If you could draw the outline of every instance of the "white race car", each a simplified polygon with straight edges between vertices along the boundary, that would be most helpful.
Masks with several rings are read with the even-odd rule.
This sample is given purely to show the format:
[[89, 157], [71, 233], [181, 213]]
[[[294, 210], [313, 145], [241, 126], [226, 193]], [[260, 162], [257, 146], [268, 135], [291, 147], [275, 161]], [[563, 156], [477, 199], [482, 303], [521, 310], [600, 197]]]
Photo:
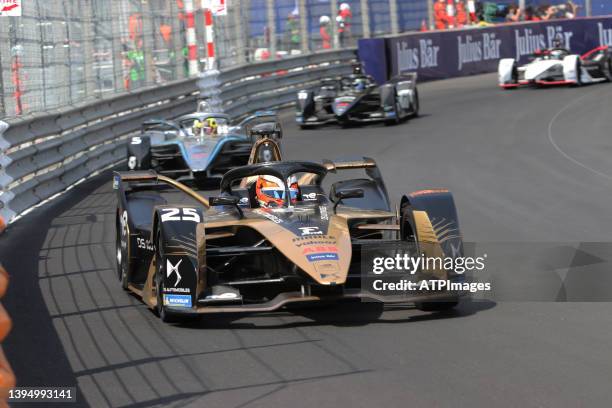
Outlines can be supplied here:
[[556, 47], [541, 51], [537, 51], [529, 63], [519, 66], [514, 58], [501, 59], [498, 68], [499, 85], [503, 88], [513, 88], [525, 85], [533, 85], [537, 86], [548, 85], [562, 85], [566, 84], [581, 85], [587, 83], [591, 83], [607, 81], [612, 81], [612, 57], [609, 46], [601, 46], [590, 51], [581, 56], [576, 54], [571, 54], [569, 50], [560, 47]]

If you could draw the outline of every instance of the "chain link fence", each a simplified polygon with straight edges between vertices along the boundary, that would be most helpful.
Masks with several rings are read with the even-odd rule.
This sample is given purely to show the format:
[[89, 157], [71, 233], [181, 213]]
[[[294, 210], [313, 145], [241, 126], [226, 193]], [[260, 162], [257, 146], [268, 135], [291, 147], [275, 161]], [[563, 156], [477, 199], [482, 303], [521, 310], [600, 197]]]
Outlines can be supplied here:
[[[416, 30], [424, 26], [432, 26], [433, 0], [220, 0], [23, 0], [22, 17], [0, 17], [0, 118], [51, 110], [60, 107], [83, 103], [105, 96], [184, 78], [197, 73], [189, 70], [188, 58], [196, 58], [198, 70], [211, 69], [211, 42], [217, 68], [223, 69], [247, 63], [287, 57], [293, 55], [354, 46], [359, 38], [380, 36]], [[584, 14], [612, 12], [600, 1], [577, 0]], [[213, 16], [211, 29], [207, 27], [203, 6], [225, 3], [225, 12]], [[189, 52], [188, 39], [195, 43], [195, 56]], [[188, 27], [192, 23], [196, 37], [191, 39]], [[188, 12], [187, 3], [194, 9], [192, 17]]]

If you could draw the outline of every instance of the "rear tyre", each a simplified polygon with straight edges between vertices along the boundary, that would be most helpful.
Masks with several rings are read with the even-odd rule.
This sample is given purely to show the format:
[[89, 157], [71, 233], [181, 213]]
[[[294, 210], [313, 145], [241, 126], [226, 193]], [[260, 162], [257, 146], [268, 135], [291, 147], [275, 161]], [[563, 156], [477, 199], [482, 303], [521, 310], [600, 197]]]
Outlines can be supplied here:
[[121, 286], [124, 290], [128, 290], [128, 272], [129, 252], [127, 249], [128, 247], [129, 231], [126, 237], [124, 237], [124, 231], [121, 225], [119, 214], [117, 214], [116, 225], [116, 264], [118, 276]]

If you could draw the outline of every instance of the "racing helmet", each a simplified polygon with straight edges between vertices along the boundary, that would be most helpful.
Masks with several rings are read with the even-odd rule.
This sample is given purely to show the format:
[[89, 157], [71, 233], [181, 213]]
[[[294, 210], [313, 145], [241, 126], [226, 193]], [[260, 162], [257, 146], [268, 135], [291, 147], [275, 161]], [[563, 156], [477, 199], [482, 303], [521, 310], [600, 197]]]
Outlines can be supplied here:
[[[285, 204], [286, 196], [285, 198], [286, 193], [283, 181], [275, 176], [263, 175], [258, 177], [255, 188], [256, 198], [260, 206], [264, 208], [277, 207], [281, 207]], [[299, 193], [299, 187], [295, 176], [291, 176], [288, 181], [290, 196], [290, 203], [293, 204], [298, 201]]]
[[217, 129], [218, 125], [216, 119], [214, 118], [207, 118], [206, 121], [204, 128], [207, 135], [214, 135], [217, 133]]
[[322, 15], [319, 20], [319, 24], [321, 25], [325, 25], [330, 23], [330, 17], [326, 15]]
[[350, 10], [350, 5], [347, 3], [341, 3], [339, 7], [339, 9], [343, 11], [346, 10]]
[[355, 79], [353, 84], [356, 91], [361, 91], [365, 90], [366, 86], [366, 79], [362, 77], [358, 77], [360, 78]]
[[193, 135], [196, 136], [200, 136], [202, 132], [204, 125], [200, 120], [196, 119], [193, 123], [192, 130]]

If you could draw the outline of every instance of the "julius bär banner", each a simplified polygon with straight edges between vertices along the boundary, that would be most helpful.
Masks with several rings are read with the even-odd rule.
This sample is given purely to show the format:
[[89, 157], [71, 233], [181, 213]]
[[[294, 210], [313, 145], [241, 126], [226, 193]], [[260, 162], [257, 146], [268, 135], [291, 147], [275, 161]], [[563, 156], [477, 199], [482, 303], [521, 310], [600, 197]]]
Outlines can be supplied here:
[[[421, 80], [439, 79], [484, 73], [496, 71], [499, 59], [504, 58], [514, 58], [523, 64], [536, 50], [550, 48], [556, 42], [560, 42], [573, 53], [582, 54], [601, 45], [612, 46], [612, 17], [599, 17], [505, 25], [486, 28], [475, 28], [447, 31], [437, 31], [409, 34], [385, 38], [384, 43], [378, 39], [359, 41], [359, 57], [365, 63], [366, 72], [371, 72], [378, 82], [382, 82], [399, 73], [408, 72], [417, 72]], [[383, 73], [375, 66], [380, 65], [380, 52], [373, 52], [373, 46], [385, 47], [387, 72]]]

